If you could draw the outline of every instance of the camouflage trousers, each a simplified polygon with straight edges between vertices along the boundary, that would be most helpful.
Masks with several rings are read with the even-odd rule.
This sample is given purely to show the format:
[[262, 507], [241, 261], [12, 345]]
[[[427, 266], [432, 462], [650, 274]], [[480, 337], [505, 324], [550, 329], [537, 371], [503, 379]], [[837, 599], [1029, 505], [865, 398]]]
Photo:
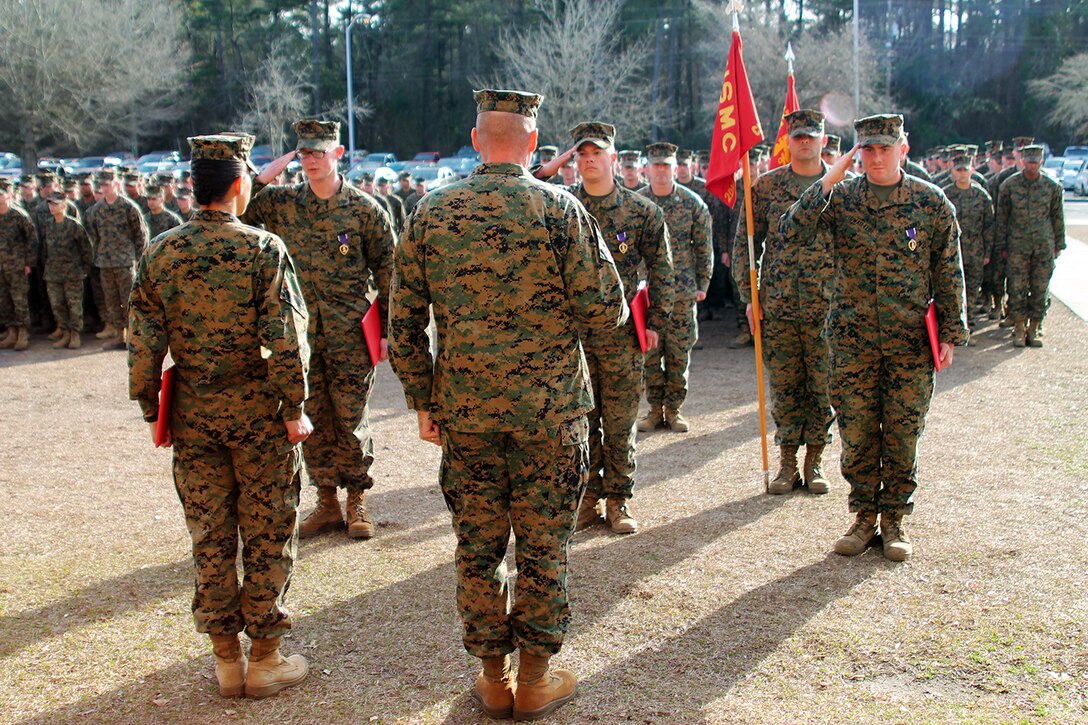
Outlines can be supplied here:
[[633, 326], [628, 325], [597, 335], [586, 341], [586, 355], [596, 406], [589, 414], [589, 474], [587, 494], [595, 498], [614, 498], [631, 499], [633, 492], [635, 470], [636, 423], [642, 385], [643, 358]]
[[49, 298], [58, 329], [68, 330], [78, 332], [82, 331], [83, 325], [83, 279], [76, 280], [47, 280], [47, 286]]
[[[300, 490], [298, 446], [289, 444], [277, 410], [278, 402], [267, 381], [251, 381], [214, 394], [198, 396], [183, 380], [178, 381], [172, 418], [174, 483], [183, 507], [191, 539], [195, 571], [195, 593], [192, 605], [197, 632], [212, 634], [233, 634], [244, 630], [252, 639], [281, 636], [291, 629], [291, 620], [282, 602], [289, 586], [297, 549], [297, 516]], [[236, 563], [239, 552], [239, 535], [244, 579], [239, 583]]]
[[24, 268], [12, 267], [5, 265], [0, 272], [0, 325], [22, 327], [29, 327], [30, 321], [28, 299], [29, 284]]
[[124, 267], [104, 267], [99, 269], [103, 289], [104, 301], [104, 308], [100, 311], [104, 317], [104, 321], [111, 323], [119, 330], [127, 328], [128, 319], [128, 302], [131, 292], [133, 277], [133, 271], [131, 266]]
[[89, 312], [93, 310], [95, 314], [91, 317], [96, 317], [100, 321], [104, 321], [105, 298], [101, 280], [100, 268], [94, 267], [88, 276], [84, 296], [84, 310]]
[[739, 330], [748, 330], [748, 323], [746, 313], [746, 303], [743, 302], [740, 295], [739, 288], [731, 272], [730, 268], [725, 268], [729, 287], [730, 298], [735, 308], [736, 318], [736, 323]]
[[660, 340], [658, 348], [647, 352], [645, 358], [645, 377], [647, 401], [652, 405], [660, 405], [671, 410], [679, 410], [686, 398], [688, 390], [688, 373], [691, 351], [698, 336], [698, 329], [695, 303], [686, 294], [682, 294], [683, 300], [677, 303], [669, 315], [668, 328], [659, 332]]
[[374, 486], [369, 470], [374, 460], [374, 449], [369, 420], [368, 403], [375, 376], [374, 368], [360, 362], [357, 354], [334, 355], [325, 350], [315, 350], [311, 355], [309, 372], [307, 376], [310, 397], [306, 402], [306, 411], [314, 425], [314, 432], [303, 444], [303, 455], [307, 473], [313, 485], [343, 487], [348, 490], [365, 490]]
[[983, 282], [984, 268], [984, 251], [981, 247], [981, 241], [975, 241], [962, 246], [962, 259], [964, 274], [967, 308], [969, 312], [977, 305]]
[[[471, 433], [442, 429], [442, 459], [440, 481], [456, 535], [457, 601], [464, 629], [463, 643], [468, 652], [477, 657], [501, 656], [517, 649], [539, 657], [558, 653], [570, 622], [567, 583], [569, 543], [586, 483], [588, 458], [586, 417], [581, 417], [558, 426], [516, 431]], [[505, 558], [511, 530], [515, 537], [516, 578], [512, 606]]]
[[1006, 282], [1005, 277], [1006, 264], [1005, 260], [1001, 259], [999, 253], [995, 252], [991, 258], [991, 262], [984, 266], [982, 288], [984, 294], [997, 296], [999, 300], [1004, 298]]
[[830, 428], [834, 418], [827, 391], [828, 377], [828, 348], [822, 332], [823, 323], [780, 319], [768, 317], [761, 322], [763, 356], [771, 389], [771, 408], [776, 427], [775, 444], [781, 446], [822, 445], [830, 442]]
[[1045, 315], [1050, 281], [1055, 268], [1055, 263], [1053, 243], [1041, 239], [1039, 243], [1011, 248], [1007, 260], [1007, 270], [1009, 301], [1008, 306], [1008, 318], [1015, 323], [1023, 323], [1028, 320], [1041, 321]]
[[836, 346], [831, 347], [829, 389], [831, 402], [835, 409], [842, 446], [841, 472], [850, 485], [849, 506], [851, 512], [897, 512], [908, 515], [913, 509], [912, 497], [917, 485], [917, 449], [934, 389], [934, 373], [932, 357], [928, 348], [910, 354], [883, 355], [877, 350]]

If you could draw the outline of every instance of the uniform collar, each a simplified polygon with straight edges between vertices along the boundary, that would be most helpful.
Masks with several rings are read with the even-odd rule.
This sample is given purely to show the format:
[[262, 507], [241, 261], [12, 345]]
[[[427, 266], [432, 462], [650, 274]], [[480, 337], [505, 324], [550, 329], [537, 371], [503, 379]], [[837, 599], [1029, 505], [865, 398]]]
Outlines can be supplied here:
[[472, 176], [487, 174], [517, 176], [530, 178], [527, 170], [521, 164], [505, 163], [484, 163], [472, 171]]
[[193, 221], [220, 223], [233, 223], [238, 222], [238, 218], [233, 214], [216, 210], [204, 209], [200, 209], [193, 217]]
[[581, 200], [588, 201], [592, 201], [595, 205], [599, 206], [603, 209], [613, 209], [619, 206], [620, 200], [620, 183], [616, 183], [611, 191], [606, 195], [599, 197], [591, 195], [585, 190], [583, 183], [579, 183], [575, 188], [575, 196]]

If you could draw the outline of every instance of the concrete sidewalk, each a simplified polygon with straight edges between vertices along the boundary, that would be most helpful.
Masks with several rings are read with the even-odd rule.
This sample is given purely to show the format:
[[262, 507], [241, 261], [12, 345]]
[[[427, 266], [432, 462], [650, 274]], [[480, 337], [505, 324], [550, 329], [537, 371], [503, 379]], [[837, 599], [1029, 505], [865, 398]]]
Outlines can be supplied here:
[[1067, 235], [1067, 247], [1058, 258], [1050, 286], [1050, 292], [1062, 302], [1082, 320], [1088, 321], [1088, 244]]

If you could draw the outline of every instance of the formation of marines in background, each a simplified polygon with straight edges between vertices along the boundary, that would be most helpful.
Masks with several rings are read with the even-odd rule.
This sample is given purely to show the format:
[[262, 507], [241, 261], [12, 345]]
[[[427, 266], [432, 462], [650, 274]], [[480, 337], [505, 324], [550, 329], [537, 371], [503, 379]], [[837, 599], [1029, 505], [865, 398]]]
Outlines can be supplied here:
[[[27, 349], [30, 326], [53, 327], [54, 348], [80, 348], [86, 307], [101, 324], [106, 347], [129, 349], [131, 390], [149, 424], [157, 421], [160, 366], [168, 350], [180, 370], [178, 401], [172, 415], [175, 481], [193, 537], [197, 579], [194, 612], [199, 630], [211, 635], [223, 695], [267, 696], [306, 677], [305, 660], [279, 656], [279, 638], [290, 625], [283, 606], [297, 539], [337, 529], [359, 539], [376, 533], [365, 502], [374, 455], [367, 410], [377, 365], [388, 350], [424, 439], [444, 449], [440, 481], [457, 535], [458, 599], [468, 651], [483, 661], [474, 691], [488, 715], [536, 720], [575, 696], [575, 676], [548, 666], [568, 626], [567, 549], [573, 532], [602, 522], [617, 534], [635, 533], [636, 431], [689, 431], [682, 412], [699, 321], [736, 305], [737, 346], [749, 346], [755, 326], [748, 237], [759, 269], [760, 323], [780, 460], [769, 494], [829, 491], [821, 460], [837, 420], [853, 525], [833, 546], [840, 555], [859, 555], [881, 534], [885, 557], [900, 562], [914, 553], [904, 525], [917, 485], [917, 447], [934, 388], [934, 365], [923, 321], [931, 301], [937, 311], [942, 364], [983, 320], [1012, 327], [1012, 345], [1040, 347], [1054, 260], [1065, 245], [1061, 186], [1040, 172], [1043, 150], [1027, 138], [987, 143], [984, 163], [972, 145], [935, 149], [921, 166], [911, 161], [902, 116], [880, 114], [854, 122], [859, 144], [844, 154], [818, 111], [803, 109], [787, 116], [789, 164], [771, 170], [766, 147], [752, 150], [751, 226], [741, 197], [732, 209], [705, 188], [709, 155], [658, 142], [641, 151], [616, 149], [617, 128], [591, 119], [571, 130], [571, 147], [536, 147], [538, 95], [481, 90], [473, 138], [484, 163], [468, 178], [427, 194], [421, 179], [346, 181], [336, 165], [343, 154], [337, 123], [305, 120], [294, 125], [299, 145], [250, 179], [244, 167], [253, 138], [239, 134], [192, 138], [194, 175], [215, 176], [226, 163], [232, 186], [195, 195], [192, 175], [163, 175], [148, 186], [133, 172], [109, 170], [65, 184], [48, 174], [0, 186], [0, 348]], [[377, 304], [382, 334], [379, 359], [371, 359], [359, 322]], [[648, 298], [644, 352], [627, 306], [643, 284]], [[297, 523], [300, 472], [318, 489], [318, 507]], [[518, 578], [512, 598], [503, 559], [511, 531], [517, 539]], [[264, 662], [249, 685], [237, 633], [245, 630], [254, 641], [249, 662]], [[256, 500], [257, 513], [220, 494], [224, 480]], [[238, 529], [247, 541], [243, 585], [234, 576]], [[271, 497], [244, 490], [266, 478], [279, 486]], [[522, 653], [516, 680], [510, 654]], [[301, 177], [286, 172], [298, 158]], [[336, 495], [347, 489], [346, 512]]]

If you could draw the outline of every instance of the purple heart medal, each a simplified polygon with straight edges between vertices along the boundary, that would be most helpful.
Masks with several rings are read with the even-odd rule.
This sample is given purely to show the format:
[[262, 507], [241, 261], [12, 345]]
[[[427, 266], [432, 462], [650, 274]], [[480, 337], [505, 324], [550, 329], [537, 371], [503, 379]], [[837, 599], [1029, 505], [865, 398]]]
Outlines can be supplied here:
[[908, 247], [911, 251], [915, 251], [917, 249], [916, 232], [916, 227], [911, 227], [906, 230], [906, 236], [909, 238]]
[[350, 249], [349, 245], [347, 244], [348, 238], [347, 233], [340, 233], [337, 237], [338, 241], [340, 242], [339, 249], [340, 254], [345, 256], [349, 253]]
[[627, 236], [626, 232], [621, 232], [616, 235], [617, 241], [620, 242], [618, 249], [621, 254], [626, 254], [628, 250], [628, 245], [626, 242]]

